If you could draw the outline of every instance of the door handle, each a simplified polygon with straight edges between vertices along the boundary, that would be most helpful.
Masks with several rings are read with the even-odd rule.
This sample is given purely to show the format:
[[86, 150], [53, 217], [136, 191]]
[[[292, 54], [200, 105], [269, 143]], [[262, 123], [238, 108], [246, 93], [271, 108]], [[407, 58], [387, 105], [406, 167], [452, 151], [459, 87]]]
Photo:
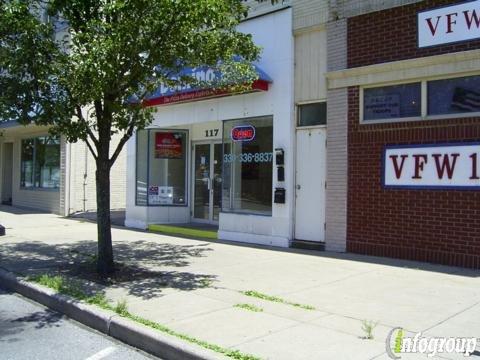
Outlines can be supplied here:
[[297, 184], [296, 187], [297, 190], [300, 190], [301, 189], [301, 185]]
[[214, 178], [210, 178], [210, 190], [213, 194], [214, 191], [215, 185], [215, 180]]

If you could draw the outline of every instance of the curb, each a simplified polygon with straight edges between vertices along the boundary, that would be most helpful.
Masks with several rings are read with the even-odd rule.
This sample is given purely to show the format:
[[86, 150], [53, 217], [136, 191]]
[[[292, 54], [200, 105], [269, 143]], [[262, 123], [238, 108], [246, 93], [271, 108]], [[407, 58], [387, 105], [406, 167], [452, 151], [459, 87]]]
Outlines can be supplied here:
[[101, 310], [96, 307], [83, 303], [64, 295], [56, 293], [52, 290], [24, 280], [12, 273], [0, 268], [0, 284], [7, 288], [16, 292], [49, 308], [59, 312], [85, 325], [141, 350], [166, 360], [213, 360], [226, 359], [222, 355], [196, 345], [181, 340], [175, 337], [168, 335], [121, 317], [112, 312]]

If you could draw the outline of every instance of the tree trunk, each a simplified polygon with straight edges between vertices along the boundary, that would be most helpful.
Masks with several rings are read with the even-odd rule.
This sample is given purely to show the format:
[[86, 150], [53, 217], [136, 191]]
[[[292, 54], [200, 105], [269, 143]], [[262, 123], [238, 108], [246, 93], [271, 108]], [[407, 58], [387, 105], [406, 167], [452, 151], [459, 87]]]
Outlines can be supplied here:
[[97, 161], [96, 180], [97, 208], [97, 220], [98, 242], [98, 249], [97, 270], [100, 275], [107, 275], [114, 272], [114, 265], [111, 230], [110, 205], [110, 167], [108, 163], [108, 158], [103, 160], [99, 158]]

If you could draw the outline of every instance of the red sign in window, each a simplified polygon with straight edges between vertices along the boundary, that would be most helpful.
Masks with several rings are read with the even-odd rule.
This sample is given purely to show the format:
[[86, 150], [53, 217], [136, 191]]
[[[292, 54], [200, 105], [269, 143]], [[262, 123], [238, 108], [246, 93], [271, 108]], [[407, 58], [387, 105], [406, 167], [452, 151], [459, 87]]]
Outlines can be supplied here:
[[233, 141], [251, 141], [255, 139], [255, 128], [251, 125], [242, 125], [240, 126], [235, 126], [231, 131], [231, 137]]
[[182, 138], [182, 134], [178, 133], [162, 132], [157, 132], [155, 135], [155, 158], [160, 159], [181, 159], [183, 156]]

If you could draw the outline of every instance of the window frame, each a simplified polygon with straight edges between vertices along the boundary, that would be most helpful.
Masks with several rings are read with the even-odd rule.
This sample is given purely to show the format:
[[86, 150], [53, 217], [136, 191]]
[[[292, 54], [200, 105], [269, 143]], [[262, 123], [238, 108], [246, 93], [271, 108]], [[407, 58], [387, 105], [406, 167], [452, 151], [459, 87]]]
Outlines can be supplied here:
[[[138, 135], [139, 131], [137, 131], [135, 137], [135, 185], [134, 189], [135, 193], [135, 206], [140, 207], [190, 207], [190, 191], [189, 187], [190, 179], [189, 169], [190, 155], [190, 145], [189, 130], [181, 128], [148, 128], [139, 130], [148, 132], [147, 137], [147, 186], [146, 205], [138, 204], [138, 193], [137, 189], [138, 179]], [[148, 196], [148, 188], [150, 185], [150, 165], [151, 143], [151, 132], [185, 132], [185, 197], [185, 204], [150, 204]]]
[[[419, 120], [422, 120], [423, 116], [424, 98], [424, 88], [423, 81], [415, 80], [416, 81], [400, 82], [384, 83], [380, 84], [376, 84], [372, 86], [361, 86], [359, 94], [359, 116], [361, 124], [376, 124], [381, 123], [404, 122]], [[370, 89], [381, 88], [399, 85], [409, 85], [412, 84], [420, 84], [420, 88], [421, 116], [414, 116], [394, 118], [388, 118], [369, 120], [364, 120], [364, 93], [366, 89]]]
[[[318, 100], [314, 100], [298, 102], [295, 105], [295, 127], [297, 130], [302, 129], [311, 129], [322, 128], [326, 128], [328, 124], [328, 104], [327, 99], [320, 99]], [[318, 103], [325, 103], [327, 107], [327, 111], [326, 122], [325, 124], [316, 125], [302, 126], [299, 125], [300, 115], [300, 109], [299, 109], [302, 105], [306, 105], [315, 104]]]
[[[428, 115], [428, 94], [427, 85], [430, 81], [454, 79], [475, 76], [480, 76], [480, 72], [476, 71], [462, 74], [455, 74], [411, 80], [412, 81], [400, 81], [380, 83], [378, 84], [359, 87], [359, 122], [361, 125], [391, 123], [399, 123], [416, 121], [437, 120], [452, 119], [465, 118], [480, 117], [480, 112], [472, 112], [432, 115]], [[420, 83], [421, 87], [421, 115], [419, 116], [399, 118], [390, 118], [371, 120], [364, 120], [364, 90], [367, 89], [401, 85], [413, 84], [414, 83]]]
[[[20, 184], [19, 186], [20, 190], [31, 191], [36, 191], [59, 192], [61, 187], [60, 182], [58, 187], [43, 187], [35, 186], [35, 174], [36, 176], [35, 168], [37, 157], [37, 139], [42, 138], [54, 138], [56, 137], [47, 134], [43, 135], [39, 135], [24, 137], [20, 139]], [[32, 173], [33, 177], [32, 186], [22, 186], [22, 165], [23, 161], [22, 154], [23, 141], [31, 140], [32, 138], [34, 142], [33, 146], [32, 169]], [[59, 164], [60, 180], [61, 182], [61, 152], [62, 140], [61, 136], [56, 136], [59, 141]]]

